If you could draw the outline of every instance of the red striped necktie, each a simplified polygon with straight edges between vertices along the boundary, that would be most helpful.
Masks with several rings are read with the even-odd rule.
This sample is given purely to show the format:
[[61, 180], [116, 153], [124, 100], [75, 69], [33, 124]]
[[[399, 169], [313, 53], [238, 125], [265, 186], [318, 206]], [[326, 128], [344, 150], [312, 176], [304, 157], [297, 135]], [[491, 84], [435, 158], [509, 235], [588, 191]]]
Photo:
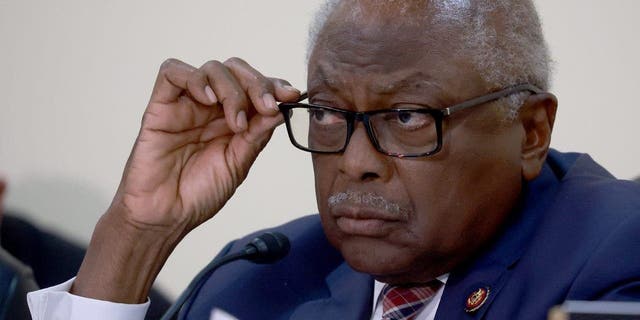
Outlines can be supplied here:
[[424, 285], [408, 287], [385, 285], [381, 293], [382, 296], [383, 310], [382, 320], [411, 320], [415, 318], [420, 311], [424, 308], [426, 304], [435, 294], [443, 283], [438, 280], [434, 280]]

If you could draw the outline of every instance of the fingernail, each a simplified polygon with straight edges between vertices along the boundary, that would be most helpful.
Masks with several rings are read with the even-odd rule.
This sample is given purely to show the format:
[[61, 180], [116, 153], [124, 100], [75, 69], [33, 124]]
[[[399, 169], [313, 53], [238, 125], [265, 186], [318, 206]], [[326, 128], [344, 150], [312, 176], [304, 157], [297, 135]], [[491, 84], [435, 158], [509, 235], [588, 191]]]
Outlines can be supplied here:
[[281, 88], [284, 88], [286, 90], [297, 93], [299, 94], [300, 92], [301, 91], [289, 85], [285, 85]]
[[278, 108], [276, 102], [274, 98], [270, 93], [267, 93], [263, 95], [263, 102], [266, 108], [276, 111], [278, 110]]
[[236, 117], [236, 124], [241, 131], [242, 131], [246, 130], [247, 126], [247, 119], [245, 111], [239, 111]]
[[213, 105], [214, 104], [218, 102], [218, 101], [216, 96], [214, 92], [211, 87], [207, 85], [205, 88], [205, 92], [207, 96]]

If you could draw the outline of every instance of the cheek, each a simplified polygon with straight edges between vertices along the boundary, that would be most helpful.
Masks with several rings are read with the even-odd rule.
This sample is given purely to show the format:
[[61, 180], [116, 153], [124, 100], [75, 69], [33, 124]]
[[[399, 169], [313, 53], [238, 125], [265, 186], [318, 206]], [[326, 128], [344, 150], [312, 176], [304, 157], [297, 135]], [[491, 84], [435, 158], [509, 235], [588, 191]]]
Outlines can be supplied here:
[[489, 166], [477, 165], [484, 170], [470, 170], [470, 168], [442, 168], [438, 173], [434, 172], [429, 180], [424, 182], [425, 187], [419, 192], [414, 189], [410, 189], [412, 199], [414, 199], [415, 211], [406, 240], [417, 239], [435, 255], [449, 256], [458, 254], [468, 246], [473, 246], [488, 239], [494, 232], [516, 200], [519, 192], [519, 185], [513, 181], [519, 181], [518, 175], [510, 174], [501, 169], [495, 170]]
[[327, 200], [331, 194], [333, 185], [334, 185], [337, 174], [337, 169], [335, 166], [336, 161], [331, 159], [335, 156], [327, 155], [322, 155], [312, 154], [312, 159], [314, 172], [315, 184], [316, 199], [319, 212], [324, 223], [329, 213]]
[[320, 155], [312, 154], [312, 161], [314, 173], [315, 184], [316, 198], [318, 205], [319, 209], [326, 207], [326, 201], [331, 184], [332, 179], [331, 161], [327, 161], [326, 156], [324, 157]]
[[487, 241], [495, 234], [518, 199], [521, 189], [521, 172], [517, 132], [510, 133], [504, 132], [499, 135], [474, 136], [467, 133], [446, 146], [439, 158], [433, 158], [422, 175], [415, 175], [412, 184], [424, 186], [420, 188], [409, 188], [412, 199], [418, 199], [415, 203], [417, 212], [423, 214], [416, 217], [416, 229], [421, 229], [428, 233], [429, 242], [438, 244], [438, 251], [445, 253], [461, 252]]
[[450, 179], [445, 163], [434, 159], [424, 160], [403, 160], [403, 166], [398, 166], [397, 176], [411, 204], [411, 216], [404, 230], [400, 230], [394, 237], [395, 242], [407, 248], [422, 248], [426, 251], [434, 250], [443, 239], [443, 234], [448, 234], [447, 226], [451, 221], [450, 217], [452, 206], [457, 204], [442, 196], [451, 188], [455, 179]]
[[332, 193], [335, 182], [337, 176], [337, 172], [335, 166], [335, 162], [330, 159], [333, 156], [327, 155], [321, 155], [313, 154], [312, 157], [315, 181], [315, 188], [317, 205], [320, 216], [323, 229], [327, 238], [332, 245], [341, 251], [340, 245], [343, 241], [343, 235], [338, 231], [338, 227], [335, 220], [331, 218], [328, 206], [328, 199]]

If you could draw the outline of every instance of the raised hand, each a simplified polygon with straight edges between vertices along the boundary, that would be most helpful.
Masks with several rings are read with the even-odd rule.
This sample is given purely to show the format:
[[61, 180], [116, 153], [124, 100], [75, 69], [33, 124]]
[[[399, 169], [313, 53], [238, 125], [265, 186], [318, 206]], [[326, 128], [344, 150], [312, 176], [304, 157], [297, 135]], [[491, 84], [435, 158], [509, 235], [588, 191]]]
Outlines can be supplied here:
[[285, 101], [295, 100], [300, 93], [282, 80], [268, 79], [242, 60], [235, 57], [223, 63], [210, 61], [198, 69], [176, 60], [168, 60], [161, 67], [151, 99], [144, 116], [141, 130], [131, 157], [127, 165], [117, 200], [126, 208], [128, 217], [133, 223], [163, 227], [183, 226], [187, 231], [213, 216], [231, 196], [246, 176], [252, 163], [268, 141], [275, 127], [283, 121], [281, 114], [277, 111], [276, 100]]
[[140, 132], [124, 172], [120, 186], [110, 208], [97, 225], [88, 251], [72, 290], [76, 294], [99, 299], [123, 302], [139, 302], [143, 300], [158, 272], [175, 246], [189, 231], [215, 215], [232, 195], [247, 175], [251, 165], [270, 138], [275, 127], [284, 121], [278, 111], [276, 101], [294, 101], [301, 93], [283, 80], [265, 77], [241, 59], [233, 58], [223, 63], [211, 61], [198, 68], [173, 59], [167, 60], [160, 69], [149, 104], [144, 115]]

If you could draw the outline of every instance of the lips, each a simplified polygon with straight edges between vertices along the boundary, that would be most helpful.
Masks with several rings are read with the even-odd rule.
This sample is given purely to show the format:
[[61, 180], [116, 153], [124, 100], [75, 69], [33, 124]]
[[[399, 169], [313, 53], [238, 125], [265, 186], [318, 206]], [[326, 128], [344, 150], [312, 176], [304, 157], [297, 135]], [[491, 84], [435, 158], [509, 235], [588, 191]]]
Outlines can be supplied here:
[[391, 213], [376, 209], [367, 208], [352, 206], [339, 206], [332, 209], [332, 212], [338, 227], [343, 233], [351, 235], [373, 237], [380, 237], [385, 236], [392, 225], [401, 221], [399, 217]]

